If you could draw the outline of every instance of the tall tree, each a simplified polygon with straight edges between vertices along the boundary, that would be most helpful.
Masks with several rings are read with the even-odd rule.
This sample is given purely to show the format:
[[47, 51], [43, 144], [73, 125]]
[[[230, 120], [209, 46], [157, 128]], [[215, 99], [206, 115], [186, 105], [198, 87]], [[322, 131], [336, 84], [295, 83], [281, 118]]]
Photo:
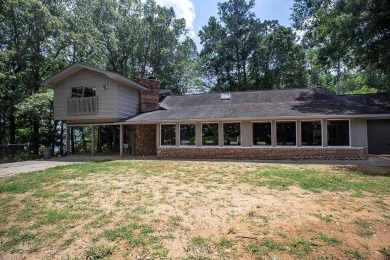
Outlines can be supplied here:
[[357, 70], [361, 72], [377, 70], [379, 74], [390, 75], [390, 51], [388, 47], [390, 43], [390, 2], [385, 0], [339, 0], [335, 1], [327, 0], [295, 0], [293, 11], [294, 28], [303, 32], [304, 36], [303, 40], [309, 48], [316, 49], [316, 59], [321, 66], [326, 69], [332, 69], [337, 72], [338, 78], [342, 78], [341, 71]]
[[210, 62], [206, 61], [206, 65], [209, 66], [209, 71], [213, 73], [218, 79], [217, 85], [232, 90], [238, 90], [244, 88], [248, 83], [248, 71], [249, 59], [256, 45], [256, 27], [259, 21], [255, 19], [255, 15], [251, 10], [254, 6], [255, 1], [251, 0], [247, 4], [245, 0], [230, 0], [223, 3], [218, 3], [220, 22], [214, 16], [209, 19], [208, 25], [202, 27], [202, 29], [199, 33], [204, 48], [200, 55], [206, 60], [210, 60]]
[[251, 10], [254, 6], [254, 1], [236, 0], [230, 0], [226, 2], [218, 4], [219, 12], [219, 21], [214, 16], [210, 18], [207, 25], [200, 30], [199, 36], [204, 47], [200, 54], [205, 69], [211, 79], [215, 81], [214, 91], [225, 90], [232, 91], [236, 90], [282, 88], [303, 87], [307, 86], [305, 65], [302, 47], [297, 45], [296, 37], [290, 28], [280, 27], [277, 21], [259, 21]]
[[[11, 5], [7, 5], [4, 11], [4, 17], [0, 25], [0, 41], [4, 57], [3, 62], [4, 66], [3, 71], [4, 76], [1, 82], [2, 87], [5, 89], [5, 99], [7, 103], [5, 109], [6, 118], [8, 125], [9, 143], [16, 143], [16, 133], [17, 119], [15, 116], [16, 110], [16, 106], [30, 95], [40, 92], [42, 79], [46, 77], [50, 74], [50, 64], [57, 58], [64, 47], [60, 44], [61, 26], [61, 22], [59, 18], [66, 6], [65, 2], [58, 1], [54, 3], [47, 1], [28, 0], [24, 1], [20, 0], [15, 0]], [[30, 141], [32, 141], [34, 153], [38, 155], [40, 138], [39, 134], [40, 128], [40, 117], [34, 113], [30, 113], [28, 119], [32, 126], [32, 135]]]

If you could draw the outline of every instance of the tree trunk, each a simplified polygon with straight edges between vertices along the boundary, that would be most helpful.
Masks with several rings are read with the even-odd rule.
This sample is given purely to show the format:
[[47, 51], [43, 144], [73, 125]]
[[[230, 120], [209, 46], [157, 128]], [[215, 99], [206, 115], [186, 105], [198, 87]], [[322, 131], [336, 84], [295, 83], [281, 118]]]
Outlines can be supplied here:
[[8, 118], [9, 122], [9, 143], [11, 144], [15, 144], [16, 142], [16, 130], [15, 115], [14, 117], [12, 110], [11, 113]]
[[71, 139], [71, 148], [72, 154], [75, 154], [75, 150], [74, 137], [74, 127], [72, 126], [70, 131]]
[[63, 143], [64, 129], [64, 125], [63, 121], [61, 121], [61, 125], [60, 136], [60, 155], [63, 156], [63, 145], [64, 147]]
[[33, 122], [33, 153], [38, 156], [39, 154], [40, 136], [39, 130], [40, 126], [40, 123], [38, 119], [34, 119]]

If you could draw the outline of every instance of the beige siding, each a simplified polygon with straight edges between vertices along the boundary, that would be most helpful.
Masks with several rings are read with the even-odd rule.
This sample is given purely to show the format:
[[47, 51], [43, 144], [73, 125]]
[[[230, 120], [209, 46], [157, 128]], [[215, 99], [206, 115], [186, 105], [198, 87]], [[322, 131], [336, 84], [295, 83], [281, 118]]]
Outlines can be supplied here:
[[139, 91], [137, 90], [126, 87], [118, 83], [117, 88], [117, 117], [120, 119], [128, 118], [137, 114], [138, 114], [139, 110]]
[[242, 139], [241, 146], [244, 147], [251, 147], [252, 145], [253, 140], [252, 135], [252, 122], [250, 121], [242, 121], [241, 124], [241, 141]]
[[[64, 120], [81, 123], [82, 122], [92, 122], [96, 119], [96, 122], [115, 121], [132, 116], [138, 113], [139, 109], [139, 101], [138, 90], [129, 88], [111, 79], [100, 73], [83, 69], [60, 82], [54, 87], [54, 111], [56, 120]], [[67, 100], [71, 97], [71, 88], [79, 86], [96, 86], [96, 95], [98, 99], [98, 113], [89, 115], [76, 115], [68, 116]], [[105, 90], [102, 86], [108, 86]]]
[[350, 122], [351, 143], [352, 148], [353, 147], [363, 147], [367, 148], [368, 147], [367, 130], [367, 120], [365, 119], [351, 119]]

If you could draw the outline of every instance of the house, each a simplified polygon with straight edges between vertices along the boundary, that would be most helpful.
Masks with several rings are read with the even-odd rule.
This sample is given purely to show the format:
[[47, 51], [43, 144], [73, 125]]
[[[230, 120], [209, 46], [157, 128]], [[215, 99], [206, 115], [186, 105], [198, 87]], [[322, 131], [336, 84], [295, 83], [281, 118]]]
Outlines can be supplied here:
[[92, 155], [96, 149], [95, 130], [101, 126], [111, 126], [115, 129], [119, 129], [117, 146], [121, 156], [128, 153], [136, 156], [153, 155], [160, 157], [191, 158], [258, 159], [368, 159], [368, 153], [390, 153], [390, 94], [338, 95], [324, 88], [296, 89], [197, 94], [176, 96], [166, 90], [160, 90], [160, 82], [155, 78], [142, 78], [138, 83], [118, 74], [81, 64], [74, 64], [43, 82], [54, 90], [54, 119], [65, 121], [67, 125], [67, 151], [70, 151], [69, 144], [70, 127], [81, 126], [92, 126]]

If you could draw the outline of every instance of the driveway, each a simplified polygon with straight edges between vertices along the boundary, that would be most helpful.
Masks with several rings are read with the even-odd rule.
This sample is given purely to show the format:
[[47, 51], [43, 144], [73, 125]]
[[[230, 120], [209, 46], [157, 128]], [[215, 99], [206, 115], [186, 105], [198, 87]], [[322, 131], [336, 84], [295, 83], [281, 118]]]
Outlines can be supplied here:
[[[111, 155], [96, 156], [82, 155], [72, 155], [69, 156], [47, 160], [40, 160], [19, 162], [3, 164], [0, 164], [0, 178], [17, 174], [22, 173], [45, 170], [46, 169], [62, 165], [67, 165], [89, 161], [110, 160], [147, 159], [156, 159], [156, 156], [146, 157], [122, 157]], [[390, 171], [390, 155], [371, 155], [368, 160], [345, 161], [341, 160], [269, 160], [264, 161], [262, 160], [250, 162], [267, 163], [294, 164], [329, 165], [339, 166], [345, 168], [383, 168], [383, 167]], [[209, 161], [215, 161], [214, 159]]]
[[58, 166], [64, 165], [68, 165], [78, 163], [91, 161], [110, 160], [120, 160], [129, 159], [132, 157], [121, 157], [114, 155], [108, 154], [110, 155], [100, 155], [96, 156], [84, 155], [72, 155], [60, 158], [56, 158], [47, 160], [39, 159], [41, 160], [35, 160], [19, 162], [12, 163], [0, 164], [0, 178], [17, 174], [44, 170]]

